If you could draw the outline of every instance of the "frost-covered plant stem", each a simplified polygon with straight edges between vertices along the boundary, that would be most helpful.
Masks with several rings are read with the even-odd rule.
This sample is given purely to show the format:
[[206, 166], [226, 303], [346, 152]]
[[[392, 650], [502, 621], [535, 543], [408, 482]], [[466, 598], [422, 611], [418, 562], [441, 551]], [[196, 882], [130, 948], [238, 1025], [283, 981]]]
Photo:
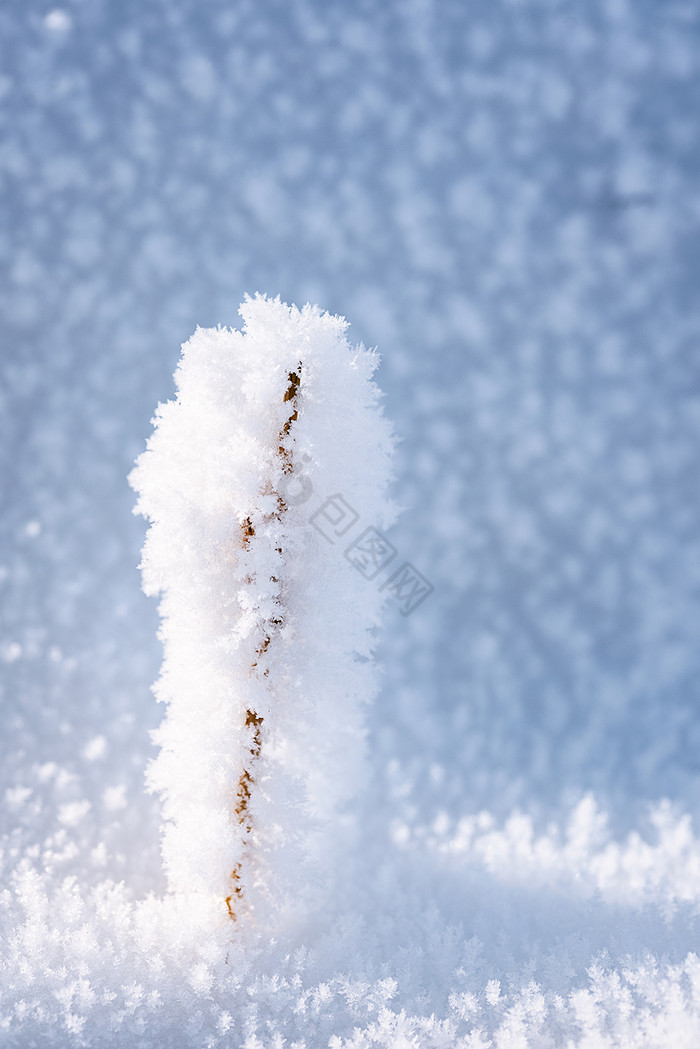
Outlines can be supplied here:
[[[255, 911], [256, 922], [284, 909], [297, 909], [310, 884], [327, 868], [342, 807], [363, 782], [364, 706], [377, 687], [370, 657], [381, 603], [379, 594], [343, 556], [343, 548], [364, 526], [388, 527], [395, 514], [385, 495], [390, 472], [391, 432], [378, 404], [380, 393], [370, 379], [378, 361], [373, 352], [347, 344], [345, 321], [308, 306], [301, 310], [259, 297], [243, 304], [244, 330], [199, 329], [185, 346], [176, 374], [177, 398], [157, 409], [154, 432], [130, 479], [139, 496], [137, 509], [151, 521], [142, 563], [145, 592], [159, 593], [164, 662], [156, 693], [168, 708], [156, 738], [161, 750], [149, 769], [150, 786], [162, 794], [164, 811], [163, 854], [171, 892], [206, 894], [233, 918]], [[352, 512], [353, 534], [327, 509], [339, 495]]]
[[[264, 719], [253, 710], [246, 709], [245, 730], [250, 736], [249, 759], [240, 776], [235, 813], [245, 835], [243, 845], [245, 849], [252, 830], [249, 807], [251, 791], [255, 781], [254, 768], [262, 747], [261, 727]], [[298, 362], [297, 370], [288, 374], [288, 386], [282, 401], [290, 403], [291, 412], [279, 434], [278, 453], [282, 461], [283, 474], [289, 475], [293, 472], [294, 464], [289, 437], [292, 424], [298, 417], [297, 403], [299, 390], [302, 362]], [[269, 651], [274, 636], [284, 623], [284, 607], [280, 596], [274, 616], [263, 625], [264, 635], [256, 652], [256, 659], [250, 670], [256, 671], [259, 659]], [[229, 916], [235, 920], [237, 916], [237, 908], [244, 903], [241, 879], [242, 859], [235, 864], [231, 874], [232, 890], [226, 900]], [[246, 519], [242, 528], [243, 544], [249, 548], [255, 537], [255, 529], [250, 514]], [[272, 516], [280, 520], [288, 507], [279, 492], [274, 492], [278, 504]], [[264, 487], [267, 492], [274, 491], [269, 480]], [[269, 666], [263, 672], [264, 677], [269, 675]], [[279, 547], [276, 552], [283, 556], [284, 551]], [[271, 520], [266, 520], [264, 524], [270, 524]], [[273, 576], [271, 581], [277, 583]]]

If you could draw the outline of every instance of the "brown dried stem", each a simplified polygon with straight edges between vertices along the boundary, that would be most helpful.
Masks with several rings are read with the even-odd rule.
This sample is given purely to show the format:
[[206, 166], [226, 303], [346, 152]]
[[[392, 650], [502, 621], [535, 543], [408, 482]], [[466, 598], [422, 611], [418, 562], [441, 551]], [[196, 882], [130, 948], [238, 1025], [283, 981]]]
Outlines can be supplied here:
[[[250, 736], [249, 761], [239, 780], [236, 805], [234, 811], [239, 824], [243, 827], [246, 840], [252, 831], [249, 809], [252, 786], [255, 782], [253, 770], [261, 751], [262, 744], [261, 727], [264, 718], [248, 708], [246, 712], [245, 729]], [[284, 440], [289, 434], [292, 424], [298, 417], [297, 396], [300, 388], [301, 362], [296, 371], [288, 373], [289, 383], [282, 402], [292, 402], [293, 410], [279, 434], [278, 453], [283, 460], [282, 467], [284, 473], [291, 473], [293, 468], [291, 450], [285, 447]], [[232, 890], [225, 900], [230, 918], [235, 921], [237, 916], [233, 903], [242, 901], [243, 893], [241, 882], [241, 861], [235, 865], [231, 873]], [[257, 658], [252, 664], [251, 671], [258, 667], [258, 659], [268, 651], [273, 633], [284, 623], [281, 610], [280, 614], [269, 619], [269, 630], [256, 651]], [[249, 516], [242, 525], [243, 545], [247, 546], [256, 532]], [[283, 499], [277, 494], [277, 511], [268, 518], [280, 520], [287, 507]], [[262, 676], [268, 676], [270, 668], [266, 668]]]

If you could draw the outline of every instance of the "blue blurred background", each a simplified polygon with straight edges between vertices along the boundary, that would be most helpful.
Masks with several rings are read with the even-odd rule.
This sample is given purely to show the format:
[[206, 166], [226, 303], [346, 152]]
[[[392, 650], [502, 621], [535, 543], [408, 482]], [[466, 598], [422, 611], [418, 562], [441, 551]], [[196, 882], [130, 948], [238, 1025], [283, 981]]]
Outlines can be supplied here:
[[155, 404], [171, 396], [179, 346], [198, 325], [235, 325], [243, 293], [261, 291], [301, 305], [309, 300], [351, 321], [351, 338], [380, 347], [386, 408], [403, 439], [397, 458], [397, 500], [408, 508], [391, 539], [436, 588], [408, 619], [389, 606], [382, 655], [386, 670], [383, 692], [372, 714], [371, 743], [378, 789], [417, 820], [487, 808], [500, 817], [518, 806], [545, 821], [591, 789], [622, 829], [660, 796], [692, 809], [699, 797], [700, 523], [697, 464], [700, 429], [700, 137], [697, 123], [700, 13], [697, 3], [608, 0], [72, 0], [61, 5], [3, 0], [0, 4], [0, 499], [1, 786], [47, 784], [42, 809], [48, 834], [58, 801], [95, 796], [92, 834], [111, 848], [110, 873], [157, 882], [157, 807], [143, 798], [143, 771], [160, 711], [149, 693], [160, 659], [155, 605], [140, 594], [137, 567], [144, 529], [125, 478], [148, 433]]

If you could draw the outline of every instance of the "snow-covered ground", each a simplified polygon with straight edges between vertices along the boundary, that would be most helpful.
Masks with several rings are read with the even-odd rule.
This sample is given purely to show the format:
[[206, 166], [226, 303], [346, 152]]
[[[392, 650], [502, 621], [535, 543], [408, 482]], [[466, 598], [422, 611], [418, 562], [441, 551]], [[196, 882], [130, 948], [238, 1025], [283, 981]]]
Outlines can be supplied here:
[[[75, 0], [56, 6], [7, 0], [0, 7], [0, 724], [2, 820], [0, 914], [0, 1044], [11, 1046], [278, 1047], [679, 1047], [700, 1045], [700, 822], [700, 490], [696, 474], [700, 435], [700, 132], [697, 115], [700, 9], [690, 0]], [[126, 478], [149, 433], [155, 404], [171, 397], [179, 347], [198, 326], [235, 325], [242, 295], [257, 290], [347, 316], [351, 341], [379, 346], [386, 409], [400, 436], [395, 497], [407, 509], [390, 535], [397, 550], [431, 581], [435, 591], [407, 618], [389, 601], [382, 649], [383, 687], [368, 717], [372, 780], [352, 812], [363, 846], [338, 858], [332, 890], [302, 922], [270, 937], [200, 936], [200, 914], [167, 899], [159, 850], [160, 802], [143, 785], [161, 712], [150, 691], [161, 661], [155, 603], [141, 594], [138, 566], [145, 531]]]

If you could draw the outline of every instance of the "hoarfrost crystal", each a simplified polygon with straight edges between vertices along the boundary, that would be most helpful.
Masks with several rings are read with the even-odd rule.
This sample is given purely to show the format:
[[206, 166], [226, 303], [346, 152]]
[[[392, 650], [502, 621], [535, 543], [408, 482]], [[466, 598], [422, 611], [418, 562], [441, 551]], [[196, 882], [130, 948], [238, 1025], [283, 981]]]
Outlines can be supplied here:
[[234, 919], [254, 911], [258, 919], [286, 910], [298, 910], [310, 885], [317, 890], [336, 846], [342, 808], [363, 782], [363, 706], [377, 688], [371, 655], [383, 597], [343, 556], [343, 538], [325, 535], [309, 524], [315, 511], [338, 492], [361, 522], [386, 528], [396, 515], [386, 496], [393, 440], [372, 375], [379, 360], [374, 352], [348, 344], [345, 321], [310, 306], [301, 309], [259, 296], [242, 304], [243, 330], [199, 329], [185, 346], [176, 374], [177, 398], [157, 408], [154, 432], [129, 479], [139, 495], [137, 510], [151, 522], [143, 553], [143, 585], [147, 594], [159, 594], [164, 661], [156, 693], [168, 710], [155, 738], [161, 750], [149, 769], [150, 786], [162, 795], [164, 807], [163, 856], [172, 892], [206, 894]]

